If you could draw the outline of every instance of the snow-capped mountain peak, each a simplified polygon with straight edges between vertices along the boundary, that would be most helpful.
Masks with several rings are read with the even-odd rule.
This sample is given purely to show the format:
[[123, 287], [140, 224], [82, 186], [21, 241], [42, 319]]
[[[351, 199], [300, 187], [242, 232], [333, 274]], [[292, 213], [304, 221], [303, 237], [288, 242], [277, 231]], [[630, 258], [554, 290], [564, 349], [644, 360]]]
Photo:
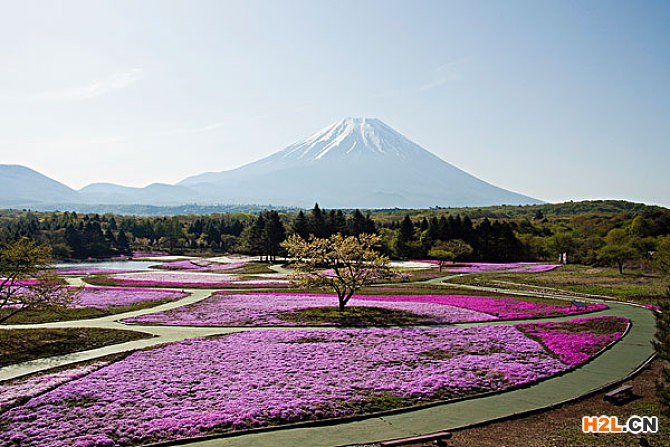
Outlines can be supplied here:
[[405, 158], [419, 152], [427, 152], [381, 121], [374, 118], [345, 118], [324, 128], [303, 140], [296, 142], [279, 153], [277, 158], [287, 161], [292, 160], [306, 162], [328, 159], [339, 159], [354, 156], [380, 156], [384, 155]]
[[204, 173], [183, 180], [180, 185], [210, 196], [214, 200], [226, 197], [228, 201], [236, 203], [261, 203], [284, 204], [310, 207], [316, 202], [326, 207], [361, 208], [423, 208], [433, 206], [480, 206], [505, 203], [512, 204], [538, 203], [535, 199], [507, 191], [487, 183], [459, 169], [419, 146], [378, 119], [368, 118], [347, 118], [336, 122], [272, 155], [230, 171]]

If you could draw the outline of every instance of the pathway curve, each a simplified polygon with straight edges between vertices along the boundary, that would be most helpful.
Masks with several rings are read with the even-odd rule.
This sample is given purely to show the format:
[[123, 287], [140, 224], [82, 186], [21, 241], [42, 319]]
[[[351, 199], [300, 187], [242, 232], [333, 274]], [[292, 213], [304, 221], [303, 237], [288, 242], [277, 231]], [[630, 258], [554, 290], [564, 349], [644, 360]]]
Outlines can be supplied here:
[[[441, 430], [458, 428], [560, 404], [622, 380], [640, 368], [654, 354], [650, 343], [655, 331], [655, 322], [652, 312], [640, 306], [608, 301], [609, 308], [596, 314], [622, 316], [632, 321], [630, 330], [622, 340], [593, 360], [569, 373], [540, 382], [527, 388], [380, 417], [372, 417], [355, 422], [309, 427], [290, 427], [269, 431], [235, 435], [211, 440], [178, 444], [194, 447], [215, 447], [260, 445], [314, 447], [354, 444], [434, 432]], [[162, 326], [126, 325], [117, 321], [126, 318], [176, 308], [205, 299], [214, 291], [206, 289], [184, 289], [191, 294], [186, 298], [147, 309], [93, 319], [28, 325], [2, 325], [2, 329], [21, 328], [88, 327], [134, 330], [153, 334], [157, 337], [124, 343], [87, 351], [31, 361], [0, 368], [0, 381], [55, 367], [108, 355], [196, 337], [250, 330], [262, 330], [271, 328]], [[566, 300], [572, 298], [560, 295], [475, 286], [466, 286], [470, 289], [488, 292], [497, 292], [525, 296], [541, 296]], [[425, 282], [450, 287], [463, 287], [442, 282], [454, 276], [433, 279]], [[465, 323], [456, 326], [493, 324], [505, 324], [501, 320], [481, 323]], [[568, 320], [575, 316], [543, 319], [554, 321]], [[600, 301], [589, 297], [588, 301]], [[70, 283], [78, 283], [74, 278]], [[511, 325], [523, 322], [515, 321]]]
[[320, 427], [287, 428], [281, 430], [234, 436], [212, 440], [179, 444], [191, 447], [240, 447], [244, 446], [325, 447], [370, 442], [454, 429], [550, 407], [569, 401], [622, 380], [642, 366], [654, 352], [649, 342], [655, 331], [653, 315], [646, 308], [608, 302], [611, 308], [601, 314], [624, 316], [630, 319], [632, 323], [630, 332], [611, 348], [586, 364], [566, 374], [546, 380], [526, 388], [501, 393], [481, 398], [476, 398], [388, 416], [371, 418], [359, 421]]

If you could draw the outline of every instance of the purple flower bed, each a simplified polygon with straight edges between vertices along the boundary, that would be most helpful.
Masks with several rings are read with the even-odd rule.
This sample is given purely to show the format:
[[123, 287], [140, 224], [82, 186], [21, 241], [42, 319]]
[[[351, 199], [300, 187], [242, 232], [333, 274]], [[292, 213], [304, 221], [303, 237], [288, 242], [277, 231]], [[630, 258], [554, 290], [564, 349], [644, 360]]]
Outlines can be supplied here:
[[660, 312], [661, 310], [660, 306], [653, 304], [642, 304], [642, 306], [655, 312]]
[[494, 316], [494, 319], [509, 320], [536, 318], [561, 315], [575, 315], [603, 310], [608, 308], [605, 304], [595, 303], [587, 303], [585, 308], [577, 308], [567, 301], [564, 303], [556, 300], [556, 305], [526, 301], [520, 299], [501, 297], [492, 297], [461, 295], [419, 295], [413, 296], [392, 295], [388, 296], [358, 296], [363, 300], [370, 299], [382, 301], [400, 301], [425, 302], [460, 307]]
[[134, 270], [117, 270], [97, 268], [64, 268], [56, 270], [59, 275], [74, 275], [81, 276], [101, 274], [113, 274], [128, 273]]
[[178, 291], [156, 290], [141, 288], [136, 289], [124, 288], [85, 287], [78, 296], [77, 303], [72, 307], [79, 308], [90, 308], [88, 307], [103, 309], [115, 306], [127, 306], [143, 302], [148, 302], [162, 300], [176, 300], [188, 296], [187, 293]]
[[[332, 295], [302, 294], [252, 293], [250, 294], [218, 294], [193, 304], [170, 310], [131, 318], [123, 321], [129, 323], [204, 326], [257, 326], [261, 325], [280, 326], [295, 326], [301, 324], [282, 320], [280, 314], [307, 308], [334, 306], [337, 302], [336, 296]], [[379, 297], [361, 297], [350, 299], [348, 306], [364, 306], [409, 311], [424, 318], [416, 324], [439, 324], [496, 320], [494, 316], [464, 308], [429, 302], [411, 301], [393, 301], [375, 300]]]
[[[287, 293], [246, 293], [244, 294], [217, 294], [209, 298], [190, 305], [167, 311], [135, 317], [124, 321], [130, 323], [205, 326], [256, 326], [261, 325], [294, 326], [299, 324], [282, 320], [280, 314], [313, 307], [335, 306], [338, 298], [334, 295]], [[361, 295], [351, 299], [348, 306], [376, 307], [407, 311], [424, 317], [420, 324], [441, 324], [461, 322], [472, 322], [534, 318], [556, 315], [577, 314], [605, 309], [607, 306], [600, 304], [588, 304], [585, 309], [573, 307], [568, 303], [560, 306], [534, 303], [508, 298], [454, 295], [380, 296], [365, 296]]]
[[132, 286], [137, 285], [150, 286], [189, 287], [220, 287], [229, 285], [241, 278], [239, 276], [226, 274], [212, 274], [208, 273], [204, 274], [181, 272], [145, 272], [136, 274], [124, 274], [116, 275], [105, 278], [105, 280], [115, 285], [124, 286]]
[[290, 287], [290, 280], [284, 279], [264, 278], [260, 276], [241, 276], [229, 274], [183, 272], [173, 271], [171, 272], [145, 272], [134, 274], [122, 274], [90, 280], [91, 283], [124, 287], [133, 286], [167, 287], [180, 288], [213, 288], [247, 286], [254, 287]]
[[98, 361], [84, 365], [80, 365], [57, 372], [45, 372], [26, 378], [22, 378], [14, 380], [8, 382], [0, 383], [0, 410], [3, 410], [15, 404], [21, 400], [33, 397], [46, 391], [54, 388], [66, 382], [83, 376], [104, 366], [108, 365], [111, 361]]
[[228, 270], [238, 268], [244, 266], [247, 262], [236, 262], [224, 264], [199, 259], [197, 260], [184, 260], [164, 263], [156, 267], [156, 268], [172, 270], [180, 270], [201, 271], [205, 272], [209, 271]]
[[[561, 361], [571, 366], [575, 366], [586, 361], [606, 346], [622, 337], [628, 325], [628, 320], [620, 317], [592, 317], [571, 320], [567, 322], [517, 325], [517, 327], [529, 336], [538, 340], [551, 351], [556, 354]], [[592, 326], [592, 329], [584, 331], [580, 326]]]
[[2, 446], [112, 446], [138, 444], [301, 421], [356, 415], [367, 401], [392, 398], [396, 406], [453, 398], [526, 385], [566, 370], [570, 367], [549, 354], [541, 344], [528, 338], [513, 326], [500, 325], [464, 328], [332, 330], [324, 331], [250, 331], [214, 338], [185, 341], [137, 352], [127, 358], [30, 400], [27, 404], [11, 409], [0, 416]]
[[505, 270], [523, 268], [531, 265], [535, 265], [535, 263], [522, 262], [512, 263], [478, 263], [475, 262], [471, 263], [461, 263], [457, 266], [452, 267], [447, 265], [446, 269], [448, 272], [461, 273], [474, 273], [492, 271]]

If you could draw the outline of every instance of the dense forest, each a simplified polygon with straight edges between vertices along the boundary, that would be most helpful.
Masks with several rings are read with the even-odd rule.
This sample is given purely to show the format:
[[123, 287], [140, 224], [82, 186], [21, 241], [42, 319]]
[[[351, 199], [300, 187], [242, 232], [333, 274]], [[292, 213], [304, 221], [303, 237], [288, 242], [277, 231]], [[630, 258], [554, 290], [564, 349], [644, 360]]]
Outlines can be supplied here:
[[587, 264], [633, 265], [649, 269], [663, 268], [663, 258], [670, 249], [670, 209], [619, 201], [588, 201], [536, 206], [414, 210], [377, 210], [364, 213], [358, 210], [323, 210], [317, 205], [309, 211], [265, 211], [258, 213], [226, 213], [206, 215], [158, 216], [128, 216], [108, 214], [84, 214], [72, 212], [37, 212], [13, 210], [0, 211], [0, 244], [23, 236], [50, 244], [56, 257], [63, 259], [95, 258], [129, 254], [134, 250], [162, 250], [172, 253], [197, 254], [235, 252], [257, 255], [270, 260], [282, 255], [280, 244], [289, 234], [295, 233], [306, 238], [310, 235], [325, 237], [338, 232], [347, 235], [377, 232], [382, 238], [382, 251], [394, 258], [405, 259], [432, 258], [454, 260], [500, 261], [523, 260], [555, 260], [564, 253], [570, 262]]

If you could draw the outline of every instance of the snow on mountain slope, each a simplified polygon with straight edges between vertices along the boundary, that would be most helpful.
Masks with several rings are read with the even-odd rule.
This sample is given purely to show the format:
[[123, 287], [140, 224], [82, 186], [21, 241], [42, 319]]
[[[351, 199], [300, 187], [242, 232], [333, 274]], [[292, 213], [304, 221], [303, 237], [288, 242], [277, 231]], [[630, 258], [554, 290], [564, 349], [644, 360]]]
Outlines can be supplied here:
[[493, 186], [455, 167], [414, 143], [378, 119], [362, 118], [348, 118], [332, 124], [303, 140], [267, 157], [234, 170], [215, 173], [207, 173], [188, 178], [179, 183], [214, 198], [223, 198], [228, 203], [269, 203], [281, 205], [308, 206], [316, 201], [327, 207], [360, 207], [365, 208], [455, 206], [482, 206], [486, 205], [540, 203], [537, 200]]
[[369, 153], [406, 159], [416, 154], [427, 152], [377, 119], [359, 118], [348, 118], [333, 124], [314, 134], [303, 141], [292, 145], [278, 153], [281, 159], [288, 160], [315, 161], [315, 160], [347, 157], [359, 153]]
[[58, 208], [66, 209], [68, 204], [80, 203], [95, 204], [175, 205], [192, 204], [247, 204], [310, 207], [316, 202], [327, 208], [423, 208], [437, 206], [481, 206], [501, 204], [532, 204], [540, 201], [489, 184], [455, 167], [414, 143], [378, 119], [362, 118], [348, 118], [337, 122], [265, 158], [230, 171], [206, 173], [190, 177], [175, 185], [156, 183], [143, 188], [97, 183], [75, 191], [28, 168], [10, 165], [0, 165], [0, 206], [31, 206], [36, 203], [59, 204]]

